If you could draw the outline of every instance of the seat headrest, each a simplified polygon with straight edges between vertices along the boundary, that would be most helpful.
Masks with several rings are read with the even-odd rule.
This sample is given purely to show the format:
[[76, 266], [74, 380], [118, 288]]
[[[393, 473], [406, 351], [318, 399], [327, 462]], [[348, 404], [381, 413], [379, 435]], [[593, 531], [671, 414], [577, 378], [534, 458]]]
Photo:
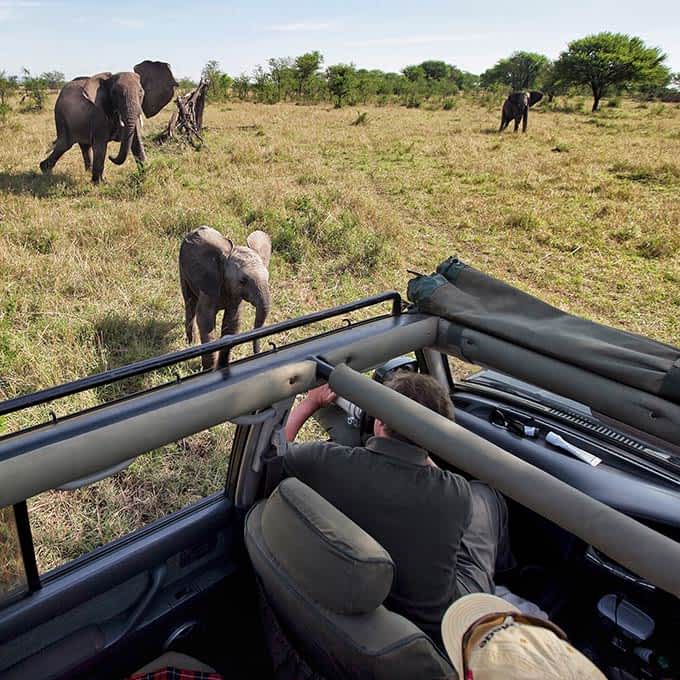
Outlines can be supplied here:
[[280, 483], [266, 503], [262, 516], [262, 537], [272, 555], [294, 583], [307, 595], [327, 609], [340, 614], [363, 614], [373, 611], [382, 604], [391, 589], [395, 568], [389, 553], [374, 539], [311, 488], [295, 478], [289, 478]]

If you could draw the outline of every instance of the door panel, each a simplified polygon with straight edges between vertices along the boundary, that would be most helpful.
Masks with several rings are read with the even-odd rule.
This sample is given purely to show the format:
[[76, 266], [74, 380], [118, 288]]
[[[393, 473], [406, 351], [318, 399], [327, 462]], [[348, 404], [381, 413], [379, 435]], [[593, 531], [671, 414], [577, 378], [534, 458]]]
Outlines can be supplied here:
[[214, 587], [237, 570], [233, 543], [239, 532], [231, 503], [222, 493], [160, 520], [75, 562], [47, 577], [41, 589], [0, 611], [0, 677], [51, 677], [47, 671], [56, 677], [109, 647], [125, 645], [126, 639], [148, 626], [170, 618], [179, 609], [190, 610], [192, 600]]

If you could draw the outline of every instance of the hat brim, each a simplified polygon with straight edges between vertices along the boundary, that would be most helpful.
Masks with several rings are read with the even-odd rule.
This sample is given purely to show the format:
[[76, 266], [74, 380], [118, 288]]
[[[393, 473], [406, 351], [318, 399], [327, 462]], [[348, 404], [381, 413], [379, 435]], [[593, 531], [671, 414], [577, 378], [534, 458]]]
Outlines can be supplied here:
[[508, 602], [496, 596], [483, 593], [475, 593], [464, 596], [452, 603], [446, 611], [441, 624], [441, 630], [443, 642], [453, 666], [461, 680], [464, 676], [464, 669], [462, 641], [467, 630], [477, 621], [490, 614], [520, 614], [519, 610]]

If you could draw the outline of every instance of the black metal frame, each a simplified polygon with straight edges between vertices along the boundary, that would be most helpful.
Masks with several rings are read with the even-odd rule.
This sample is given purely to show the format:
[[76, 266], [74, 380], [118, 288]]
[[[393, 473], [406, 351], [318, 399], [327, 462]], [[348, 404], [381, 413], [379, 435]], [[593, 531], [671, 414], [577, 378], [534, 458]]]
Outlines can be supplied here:
[[41, 582], [36, 560], [26, 501], [25, 500], [17, 503], [13, 506], [16, 526], [26, 577], [27, 584], [29, 592], [33, 592], [41, 588]]
[[101, 386], [110, 384], [155, 370], [187, 361], [191, 359], [218, 351], [230, 350], [240, 345], [256, 340], [379, 304], [388, 301], [392, 302], [392, 316], [399, 316], [402, 311], [402, 297], [397, 291], [388, 291], [383, 293], [349, 303], [281, 322], [237, 335], [229, 335], [208, 343], [137, 362], [60, 385], [11, 399], [0, 403], [0, 415], [8, 414]]

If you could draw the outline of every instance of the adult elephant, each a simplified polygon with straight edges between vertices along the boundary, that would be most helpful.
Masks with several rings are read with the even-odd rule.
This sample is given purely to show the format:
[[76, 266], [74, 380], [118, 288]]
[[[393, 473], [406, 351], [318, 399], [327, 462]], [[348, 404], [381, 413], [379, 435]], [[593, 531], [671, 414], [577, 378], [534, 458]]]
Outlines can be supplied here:
[[42, 173], [49, 173], [62, 155], [76, 143], [80, 146], [86, 171], [92, 171], [92, 181], [97, 184], [102, 179], [108, 142], [120, 141], [119, 153], [110, 159], [117, 164], [123, 164], [131, 150], [138, 163], [143, 163], [146, 159], [141, 133], [141, 114], [148, 118], [156, 115], [172, 98], [177, 84], [168, 63], [146, 60], [134, 66], [134, 72], [100, 73], [90, 77], [79, 77], [66, 84], [62, 89], [55, 104], [55, 121], [57, 136], [50, 154], [40, 165]]
[[509, 124], [511, 120], [515, 120], [514, 131], [517, 132], [520, 120], [522, 120], [522, 131], [526, 132], [528, 121], [528, 116], [529, 108], [540, 101], [543, 97], [543, 93], [539, 91], [521, 91], [511, 93], [504, 102], [502, 109], [502, 119], [499, 132], [502, 132]]
[[[233, 242], [211, 227], [201, 226], [185, 236], [180, 247], [179, 266], [181, 289], [185, 305], [185, 326], [187, 341], [192, 344], [194, 337], [194, 325], [198, 325], [201, 342], [205, 343], [215, 339], [216, 316], [219, 310], [224, 310], [220, 336], [237, 333], [240, 325], [240, 306], [244, 299], [255, 307], [254, 329], [264, 324], [270, 309], [269, 275], [268, 270], [271, 254], [271, 239], [264, 231], [256, 230], [247, 236], [247, 246], [234, 246]], [[229, 351], [202, 356], [203, 369], [228, 364]], [[259, 340], [253, 342], [255, 352], [259, 352]]]

